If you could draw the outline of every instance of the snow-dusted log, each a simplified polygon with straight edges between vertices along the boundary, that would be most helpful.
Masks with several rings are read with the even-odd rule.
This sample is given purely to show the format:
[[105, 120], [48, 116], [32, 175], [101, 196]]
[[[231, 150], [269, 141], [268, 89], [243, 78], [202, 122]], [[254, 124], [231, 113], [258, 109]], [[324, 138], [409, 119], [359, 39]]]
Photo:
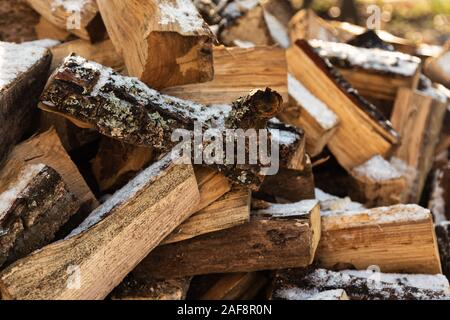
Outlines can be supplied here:
[[153, 249], [181, 223], [194, 212], [199, 201], [199, 193], [192, 165], [176, 165], [169, 154], [142, 172], [99, 207], [77, 228], [65, 239], [50, 245], [14, 263], [0, 273], [0, 291], [2, 299], [104, 299], [147, 254]]
[[215, 273], [248, 272], [262, 270], [306, 266], [311, 265], [320, 236], [320, 212], [317, 200], [312, 200], [291, 204], [267, 204], [266, 208], [255, 211], [251, 217], [250, 222], [243, 225], [201, 236], [177, 243], [161, 246], [150, 253], [133, 272], [142, 277], [152, 277], [162, 278]]
[[278, 271], [275, 276], [273, 288], [271, 295], [272, 299], [293, 300], [306, 300], [310, 298], [312, 293], [317, 293], [330, 290], [344, 290], [347, 294], [350, 300], [449, 300], [450, 296], [449, 283], [446, 277], [442, 275], [398, 274], [381, 273], [374, 269], [363, 271], [345, 270], [337, 272], [324, 269], [308, 270], [302, 269]]
[[0, 162], [4, 159], [10, 150], [24, 135], [30, 128], [33, 116], [36, 116], [35, 106], [46, 81], [51, 60], [51, 54], [47, 49], [29, 44], [19, 44], [0, 42]]
[[7, 161], [6, 165], [0, 172], [0, 267], [6, 264], [8, 265], [38, 249], [52, 241], [59, 230], [79, 208], [79, 203], [75, 197], [69, 190], [59, 174], [53, 169], [43, 164], [26, 164], [19, 161]]

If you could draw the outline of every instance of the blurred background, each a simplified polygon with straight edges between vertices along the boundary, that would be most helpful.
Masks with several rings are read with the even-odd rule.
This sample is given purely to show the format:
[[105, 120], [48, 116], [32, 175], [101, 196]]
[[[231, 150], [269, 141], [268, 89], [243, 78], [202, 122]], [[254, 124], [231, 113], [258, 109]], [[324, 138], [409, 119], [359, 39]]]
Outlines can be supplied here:
[[317, 12], [322, 18], [351, 22], [365, 27], [367, 20], [373, 12], [373, 5], [377, 5], [380, 9], [381, 17], [381, 28], [399, 36], [420, 43], [424, 42], [429, 44], [442, 45], [450, 39], [450, 0], [339, 0], [291, 0], [292, 4], [297, 8], [311, 8]]

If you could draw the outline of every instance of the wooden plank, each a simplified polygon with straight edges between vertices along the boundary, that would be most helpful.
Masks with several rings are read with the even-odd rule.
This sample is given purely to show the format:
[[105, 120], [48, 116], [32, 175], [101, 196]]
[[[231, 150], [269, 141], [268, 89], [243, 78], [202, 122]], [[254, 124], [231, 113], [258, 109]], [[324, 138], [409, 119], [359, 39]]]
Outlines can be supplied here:
[[148, 168], [91, 214], [86, 220], [65, 239], [50, 245], [15, 263], [0, 273], [0, 290], [2, 299], [104, 299], [138, 263], [183, 221], [190, 216], [198, 204], [199, 196], [196, 179], [191, 165], [176, 165], [169, 155]]

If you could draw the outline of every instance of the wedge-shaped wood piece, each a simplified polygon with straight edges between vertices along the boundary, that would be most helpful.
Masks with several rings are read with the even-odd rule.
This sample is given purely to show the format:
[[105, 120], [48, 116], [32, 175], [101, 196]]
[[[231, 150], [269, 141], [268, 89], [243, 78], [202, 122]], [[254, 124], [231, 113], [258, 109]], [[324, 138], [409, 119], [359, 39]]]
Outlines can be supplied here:
[[53, 169], [43, 164], [25, 164], [19, 161], [7, 161], [6, 166], [0, 171], [0, 266], [11, 263], [42, 247], [53, 240], [60, 227], [66, 223], [72, 215], [76, 213], [80, 204], [69, 190], [59, 174]]
[[165, 280], [151, 279], [136, 279], [133, 275], [129, 275], [124, 280], [112, 293], [111, 296], [111, 300], [184, 300], [186, 296], [191, 281], [191, 277], [178, 278]]
[[200, 201], [198, 206], [197, 211], [204, 209], [230, 191], [232, 187], [228, 179], [222, 174], [214, 170], [205, 167], [197, 166], [194, 168], [199, 190], [200, 194]]
[[[163, 244], [167, 244], [181, 241], [193, 238], [200, 235], [222, 230], [246, 223], [250, 220], [250, 203], [251, 195], [249, 190], [241, 187], [234, 187], [233, 189], [205, 208], [196, 213], [174, 230], [172, 234], [163, 241]], [[201, 187], [199, 184], [200, 195], [202, 195]]]
[[33, 137], [16, 146], [9, 155], [8, 160], [19, 161], [28, 164], [38, 164], [42, 163], [58, 172], [66, 183], [68, 188], [76, 197], [80, 201], [80, 205], [84, 211], [90, 212], [98, 206], [98, 202], [76, 166], [72, 161], [62, 145], [60, 140], [55, 130], [52, 129], [48, 131]]
[[213, 79], [214, 72], [213, 67], [212, 45], [214, 36], [208, 26], [201, 17], [192, 2], [188, 0], [140, 0], [131, 2], [125, 2], [121, 0], [98, 0], [98, 5], [109, 35], [117, 50], [124, 58], [126, 66], [130, 75], [137, 77], [150, 86], [159, 89], [171, 86], [208, 81]]
[[268, 282], [267, 276], [262, 272], [250, 272], [246, 273], [233, 273], [220, 275], [220, 278], [197, 299], [201, 300], [250, 300], [255, 299], [258, 294]]
[[406, 178], [389, 162], [382, 157], [377, 155], [365, 163], [355, 168], [350, 172], [348, 194], [353, 199], [362, 203], [367, 207], [387, 206], [402, 203], [407, 186]]
[[316, 256], [316, 260], [321, 267], [328, 268], [354, 267], [358, 269], [365, 269], [372, 265], [377, 265], [382, 272], [399, 272], [433, 274], [441, 273], [441, 268], [437, 243], [430, 211], [415, 205], [395, 205], [395, 206], [345, 212], [329, 212], [322, 217], [322, 236]]
[[66, 42], [52, 48], [51, 49], [53, 56], [51, 70], [54, 70], [61, 65], [66, 57], [73, 53], [85, 57], [85, 58], [119, 71], [124, 71], [125, 67], [123, 58], [117, 52], [110, 39], [105, 40], [95, 43], [91, 43], [88, 41], [80, 39]]
[[313, 157], [321, 153], [324, 148], [336, 131], [339, 123], [339, 118], [329, 107], [315, 96], [292, 75], [294, 74], [288, 73], [289, 104], [281, 113], [278, 117], [283, 121], [289, 124], [303, 128], [306, 136], [306, 150], [309, 155]]
[[67, 41], [73, 37], [73, 35], [65, 29], [59, 28], [61, 27], [56, 26], [50, 22], [42, 16], [41, 15], [39, 22], [35, 27], [35, 31], [38, 38], [39, 39], [53, 39], [61, 41]]
[[393, 145], [398, 142], [399, 136], [392, 128], [389, 121], [384, 118], [377, 108], [359, 96], [356, 92], [327, 61], [323, 60], [306, 41], [300, 40], [286, 52], [290, 71], [297, 80], [315, 96], [326, 104], [340, 118], [340, 125], [327, 145], [343, 167], [349, 171], [353, 168], [367, 161], [377, 154], [386, 155], [391, 149]]
[[30, 129], [32, 119], [36, 114], [35, 105], [47, 79], [51, 58], [50, 52], [44, 48], [27, 44], [20, 45], [12, 43], [0, 42], [1, 59], [0, 66], [0, 162], [5, 159], [6, 155], [10, 150]]
[[50, 245], [11, 265], [0, 274], [0, 291], [3, 299], [103, 299], [116, 287], [137, 264], [184, 220], [190, 216], [198, 204], [199, 196], [196, 179], [191, 165], [174, 164], [170, 154], [145, 170], [93, 212], [86, 220], [65, 239]]
[[[124, 77], [105, 67], [77, 56], [70, 56], [52, 76], [44, 93], [42, 94], [40, 108], [63, 115], [80, 127], [93, 128], [105, 135], [133, 145], [153, 147], [156, 151], [167, 152], [180, 145], [180, 140], [191, 142], [191, 154], [194, 159], [199, 148], [203, 156], [208, 151], [206, 139], [196, 142], [192, 145], [191, 137], [195, 128], [204, 129], [213, 128], [221, 135], [222, 141], [227, 141], [227, 133], [225, 129], [261, 129], [266, 127], [267, 121], [282, 109], [282, 99], [280, 95], [269, 88], [253, 91], [229, 105], [207, 106], [161, 94], [150, 88], [135, 78]], [[217, 154], [223, 158], [210, 166], [223, 172], [230, 180], [257, 190], [264, 177], [260, 169], [269, 166], [258, 160], [256, 165], [252, 164], [237, 165], [234, 160], [227, 164], [225, 151]], [[240, 135], [233, 135], [235, 145]]]
[[399, 132], [402, 137], [401, 145], [395, 150], [392, 163], [397, 167], [400, 172], [406, 176], [408, 184], [405, 196], [405, 202], [412, 203], [418, 203], [420, 199], [425, 183], [428, 174], [432, 167], [435, 153], [435, 149], [438, 142], [446, 110], [446, 98], [442, 101], [433, 98], [427, 95], [403, 87], [399, 91], [391, 118], [394, 128]]
[[92, 0], [73, 0], [69, 1], [53, 0], [27, 0], [31, 7], [51, 23], [60, 28], [68, 31], [83, 39], [92, 41], [92, 42], [101, 40], [105, 37], [106, 30], [99, 13], [96, 1]]
[[281, 95], [284, 101], [288, 101], [287, 84], [287, 67], [285, 51], [279, 48], [269, 47], [241, 48], [236, 47], [230, 48], [220, 46], [214, 48], [214, 80], [207, 82], [174, 87], [164, 89], [163, 92], [170, 95], [204, 104], [217, 104], [230, 103], [254, 89], [270, 87]]
[[313, 200], [294, 204], [284, 205], [271, 204], [265, 209], [258, 210], [251, 218], [249, 223], [229, 229], [201, 236], [178, 243], [161, 246], [155, 250], [133, 271], [143, 277], [153, 276], [159, 278], [215, 273], [245, 272], [301, 266], [306, 266], [312, 263], [317, 245], [320, 238], [320, 210], [317, 201]]
[[450, 277], [450, 221], [444, 221], [436, 224], [436, 232], [439, 246], [439, 250], [440, 254], [443, 273], [447, 278]]
[[446, 47], [443, 51], [439, 56], [433, 58], [429, 58], [425, 63], [424, 69], [424, 73], [431, 79], [435, 82], [440, 83], [444, 85], [448, 88], [450, 88], [450, 70], [447, 68], [450, 63], [450, 46], [448, 43]]
[[347, 270], [336, 272], [324, 269], [308, 270], [297, 269], [293, 270], [278, 271], [275, 276], [272, 298], [286, 300], [307, 300], [313, 290], [317, 292], [332, 290], [345, 290], [350, 300], [446, 300], [450, 299], [449, 283], [446, 277], [442, 275], [400, 274], [381, 273], [374, 269], [361, 271]]

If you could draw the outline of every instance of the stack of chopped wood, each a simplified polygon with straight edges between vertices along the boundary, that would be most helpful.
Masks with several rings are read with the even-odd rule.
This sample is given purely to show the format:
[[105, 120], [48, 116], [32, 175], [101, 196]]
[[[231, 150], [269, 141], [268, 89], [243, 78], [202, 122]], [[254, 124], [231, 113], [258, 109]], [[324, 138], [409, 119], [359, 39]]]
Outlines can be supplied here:
[[[308, 10], [295, 12], [288, 1], [150, 0], [28, 0], [29, 8], [21, 1], [6, 1], [1, 10], [41, 15], [31, 42], [0, 42], [0, 298], [5, 299], [249, 299], [260, 298], [293, 300], [450, 299], [450, 196], [450, 128], [448, 51], [444, 47], [441, 56], [427, 57], [413, 44], [382, 31], [373, 32], [354, 25], [325, 21]], [[225, 156], [217, 151], [229, 147], [229, 130], [267, 132], [271, 161], [250, 160], [255, 147], [250, 139]], [[200, 122], [200, 131], [217, 131], [221, 142], [194, 137]], [[184, 145], [180, 153], [180, 132], [195, 140]], [[200, 161], [208, 153], [218, 162]], [[30, 25], [29, 19], [17, 20], [16, 25]], [[275, 160], [278, 171], [267, 175]]]

